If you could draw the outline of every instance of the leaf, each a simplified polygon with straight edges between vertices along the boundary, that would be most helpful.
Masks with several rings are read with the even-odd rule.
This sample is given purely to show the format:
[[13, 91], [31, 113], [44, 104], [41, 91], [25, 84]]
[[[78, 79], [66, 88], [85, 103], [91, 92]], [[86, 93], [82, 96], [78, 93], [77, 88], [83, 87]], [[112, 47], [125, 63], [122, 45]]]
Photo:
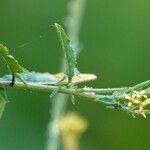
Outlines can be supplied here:
[[22, 80], [23, 83], [26, 84], [22, 79], [17, 73], [22, 72], [29, 72], [24, 68], [23, 68], [13, 56], [9, 54], [9, 52], [7, 48], [1, 44], [0, 45], [0, 53], [3, 57], [7, 64], [8, 68], [11, 73], [13, 78], [12, 77], [11, 85], [14, 85], [15, 79], [15, 77], [21, 78], [19, 79]]
[[60, 41], [61, 45], [66, 57], [66, 64], [67, 66], [66, 73], [67, 78], [68, 76], [69, 82], [71, 82], [72, 77], [79, 74], [79, 72], [77, 68], [76, 69], [77, 61], [76, 56], [74, 51], [70, 44], [70, 40], [64, 30], [59, 24], [55, 23], [54, 26], [58, 35], [58, 37]]
[[99, 101], [106, 104], [107, 105], [115, 105], [117, 103], [115, 99], [114, 100], [112, 96], [103, 96], [105, 97], [101, 97], [95, 100], [98, 101]]
[[4, 88], [0, 88], [0, 118], [1, 118], [5, 109], [5, 107], [8, 102], [6, 91]]

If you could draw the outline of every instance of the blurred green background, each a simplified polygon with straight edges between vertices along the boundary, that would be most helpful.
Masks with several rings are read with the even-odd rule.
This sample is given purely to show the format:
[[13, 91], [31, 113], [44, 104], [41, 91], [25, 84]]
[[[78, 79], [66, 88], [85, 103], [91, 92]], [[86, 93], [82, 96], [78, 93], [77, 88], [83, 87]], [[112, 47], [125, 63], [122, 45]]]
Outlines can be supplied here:
[[[88, 86], [101, 87], [114, 87], [129, 86], [149, 79], [150, 75], [149, 65], [150, 47], [150, 2], [147, 0], [127, 0], [123, 1], [117, 0], [87, 0], [84, 18], [81, 30], [80, 39], [83, 49], [78, 60], [78, 65], [81, 72], [89, 72], [94, 73], [99, 77], [98, 80], [88, 84]], [[59, 66], [62, 55], [62, 51], [56, 33], [51, 25], [55, 22], [63, 23], [67, 14], [67, 6], [68, 0], [0, 0], [0, 42], [6, 45], [10, 50], [23, 65], [30, 70], [34, 70], [44, 72], [48, 71], [54, 73], [59, 71]], [[145, 119], [141, 117], [135, 119], [123, 112], [106, 109], [103, 104], [77, 98], [75, 106], [70, 101], [68, 109], [77, 111], [85, 117], [89, 122], [89, 127], [87, 131], [81, 139], [81, 149], [84, 150], [136, 150], [147, 150], [150, 146], [149, 137], [150, 139], [150, 116]], [[43, 150], [46, 139], [46, 130], [49, 117], [49, 109], [51, 105], [48, 93], [31, 92], [19, 90], [8, 90], [9, 103], [3, 117], [0, 121], [0, 150]], [[0, 60], [0, 75], [8, 72], [2, 60]]]

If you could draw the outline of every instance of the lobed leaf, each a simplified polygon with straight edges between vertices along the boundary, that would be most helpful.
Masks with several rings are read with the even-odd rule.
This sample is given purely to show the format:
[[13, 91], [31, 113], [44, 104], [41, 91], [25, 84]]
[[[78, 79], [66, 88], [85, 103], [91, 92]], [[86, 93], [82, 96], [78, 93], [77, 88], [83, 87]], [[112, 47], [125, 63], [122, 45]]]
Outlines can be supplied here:
[[74, 51], [70, 44], [70, 40], [64, 30], [59, 24], [55, 23], [54, 26], [58, 35], [58, 37], [60, 41], [61, 45], [66, 57], [66, 63], [67, 67], [66, 71], [66, 75], [69, 79], [69, 82], [71, 82], [72, 77], [79, 74], [79, 72], [77, 68], [76, 69], [77, 61], [76, 56]]

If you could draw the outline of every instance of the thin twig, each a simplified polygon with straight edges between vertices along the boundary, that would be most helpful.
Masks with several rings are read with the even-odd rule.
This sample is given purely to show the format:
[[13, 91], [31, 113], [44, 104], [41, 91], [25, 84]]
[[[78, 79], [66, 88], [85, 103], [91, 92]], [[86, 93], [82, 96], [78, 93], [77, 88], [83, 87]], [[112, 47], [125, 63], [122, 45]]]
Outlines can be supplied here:
[[[109, 88], [96, 89], [92, 88], [92, 90], [90, 90], [87, 88], [75, 88], [61, 87], [61, 88], [58, 86], [48, 85], [32, 84], [28, 84], [28, 89], [38, 91], [44, 92], [48, 92], [49, 93], [51, 91], [58, 90], [58, 92], [62, 93], [76, 96], [90, 99], [91, 100], [96, 100], [97, 98], [101, 98], [108, 97], [113, 95], [113, 93], [121, 91], [118, 95], [116, 93], [116, 98], [118, 99], [122, 99], [124, 98], [124, 94], [122, 93], [129, 93], [129, 89], [135, 90], [140, 89], [140, 90], [144, 89], [146, 95], [150, 95], [150, 87], [148, 87], [150, 84], [149, 80], [144, 82], [143, 82], [131, 87], [121, 88]], [[0, 83], [0, 87], [3, 88], [12, 88], [26, 89], [26, 85], [24, 85], [24, 83], [19, 82], [15, 82], [15, 85], [12, 87], [10, 84], [10, 82], [6, 82], [2, 81]], [[98, 91], [102, 91], [102, 93], [100, 94], [94, 94]], [[145, 88], [146, 87], [148, 88]]]

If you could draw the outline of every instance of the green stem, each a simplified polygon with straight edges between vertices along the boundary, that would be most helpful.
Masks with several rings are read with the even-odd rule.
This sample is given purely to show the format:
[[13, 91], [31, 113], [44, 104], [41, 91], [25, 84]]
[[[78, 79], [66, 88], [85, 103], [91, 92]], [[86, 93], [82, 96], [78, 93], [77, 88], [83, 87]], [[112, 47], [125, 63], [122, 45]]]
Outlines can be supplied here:
[[[110, 96], [112, 96], [113, 93], [110, 92], [118, 92], [121, 91], [121, 93], [129, 92], [129, 90], [127, 89], [138, 90], [136, 89], [145, 90], [146, 94], [146, 95], [150, 95], [150, 87], [148, 87], [150, 84], [150, 80], [143, 82], [131, 87], [122, 88], [109, 88], [96, 89], [92, 88], [91, 92], [88, 88], [73, 89], [75, 88], [61, 87], [61, 88], [57, 86], [47, 85], [32, 84], [28, 84], [28, 89], [38, 91], [44, 92], [48, 92], [60, 89], [59, 90], [58, 92], [66, 94], [73, 95], [78, 97], [87, 98], [91, 100], [96, 100], [98, 98], [102, 98]], [[10, 82], [5, 82], [1, 81], [0, 83], [0, 87], [3, 88], [13, 88], [26, 89], [26, 85], [24, 85], [24, 83], [19, 82], [15, 82], [15, 85], [12, 87], [10, 84]], [[116, 98], [120, 99], [124, 98], [123, 94], [121, 95], [116, 96]], [[93, 94], [94, 91], [96, 93], [98, 91], [102, 91], [102, 94]], [[116, 91], [114, 90], [116, 89]]]
[[[83, 12], [85, 4], [85, 0], [71, 0], [69, 4], [70, 4], [70, 7], [68, 7], [69, 10], [68, 15], [69, 13], [67, 22], [68, 28], [67, 26], [69, 36], [70, 38], [72, 47], [75, 51], [75, 53], [79, 53], [77, 51], [79, 48], [79, 32], [81, 24]], [[60, 95], [56, 95], [55, 99], [52, 101], [54, 101], [52, 107], [51, 116], [52, 114], [52, 119], [49, 124], [48, 131], [48, 138], [46, 150], [59, 150], [59, 143], [58, 132], [56, 128], [54, 129], [55, 126], [54, 125], [55, 123], [63, 113], [64, 112], [67, 105], [67, 101], [68, 97], [67, 95], [58, 94]], [[65, 69], [65, 62], [63, 58], [61, 65], [62, 63], [61, 70], [64, 71]]]
[[93, 88], [83, 88], [77, 89], [77, 92], [93, 92], [97, 94], [109, 94], [107, 95], [112, 94], [115, 92], [123, 92], [129, 88], [130, 87], [122, 87], [120, 88], [103, 88], [99, 89]]
[[[63, 113], [64, 112], [67, 105], [67, 101], [68, 97], [67, 95], [57, 94], [53, 100], [52, 109], [50, 113], [51, 113], [52, 118], [48, 126], [48, 138], [46, 150], [57, 150], [61, 149], [59, 147], [60, 144], [59, 143], [58, 132], [54, 125], [55, 123]], [[71, 44], [73, 49], [78, 50], [79, 46], [79, 32], [82, 20], [82, 18], [84, 7], [85, 0], [71, 0], [70, 3], [70, 7], [68, 7], [69, 10], [68, 15], [69, 13], [67, 23], [68, 27], [67, 27], [70, 40], [71, 40]], [[61, 64], [61, 69], [64, 73], [65, 67], [65, 60], [63, 59]], [[78, 53], [76, 50], [75, 53]]]

